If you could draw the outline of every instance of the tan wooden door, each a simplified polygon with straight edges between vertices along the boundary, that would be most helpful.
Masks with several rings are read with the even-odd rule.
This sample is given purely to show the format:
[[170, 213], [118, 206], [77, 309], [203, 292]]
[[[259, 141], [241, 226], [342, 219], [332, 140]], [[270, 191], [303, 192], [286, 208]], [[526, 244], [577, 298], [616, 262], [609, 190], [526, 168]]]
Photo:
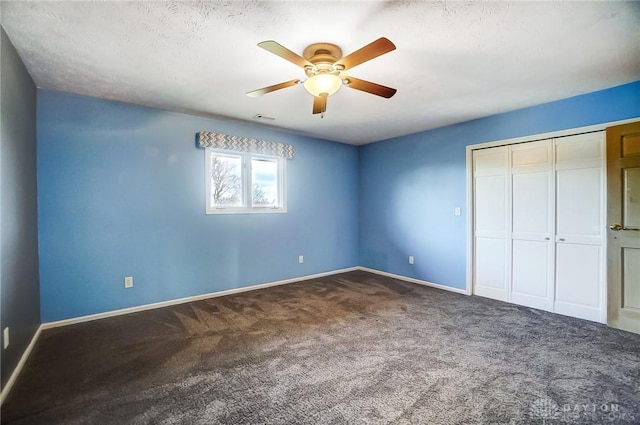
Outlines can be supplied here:
[[607, 217], [609, 225], [607, 254], [608, 258], [608, 324], [613, 327], [640, 334], [640, 122], [607, 128]]

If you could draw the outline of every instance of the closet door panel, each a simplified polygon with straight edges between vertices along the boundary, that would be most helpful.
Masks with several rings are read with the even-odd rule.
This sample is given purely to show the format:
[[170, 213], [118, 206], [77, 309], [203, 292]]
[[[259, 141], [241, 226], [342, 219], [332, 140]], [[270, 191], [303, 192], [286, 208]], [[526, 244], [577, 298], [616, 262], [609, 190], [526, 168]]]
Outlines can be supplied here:
[[513, 240], [513, 261], [512, 274], [513, 278], [511, 299], [515, 303], [545, 310], [551, 310], [551, 296], [548, 283], [549, 279], [548, 242], [543, 242], [520, 240]]
[[505, 226], [506, 220], [506, 201], [505, 197], [506, 183], [504, 176], [481, 176], [476, 178], [476, 232], [480, 235], [495, 235], [499, 237], [504, 237], [506, 230]]
[[551, 140], [521, 144], [512, 147], [511, 190], [512, 238], [511, 301], [518, 304], [551, 311], [553, 307], [553, 273], [552, 266], [553, 260], [551, 239], [553, 190], [551, 169], [552, 163], [552, 149]]
[[556, 277], [555, 312], [594, 321], [600, 321], [601, 289], [601, 247], [596, 245], [563, 243], [557, 245]]
[[538, 236], [543, 238], [549, 236], [549, 171], [532, 173], [520, 174], [513, 174], [513, 229], [514, 237], [520, 235], [534, 237]]
[[596, 168], [601, 168], [603, 165], [602, 159], [603, 157], [602, 153], [603, 146], [602, 141], [603, 132], [597, 132], [563, 137], [555, 139], [556, 165], [558, 169]]
[[554, 312], [595, 321], [603, 321], [605, 302], [603, 240], [604, 229], [603, 146], [603, 132], [557, 138], [555, 142], [556, 156], [556, 250], [555, 297]]
[[504, 300], [506, 300], [506, 292], [507, 288], [505, 274], [506, 267], [505, 260], [506, 256], [504, 239], [492, 238], [477, 238], [476, 243], [476, 270], [475, 277], [476, 289], [479, 290], [478, 295]]
[[557, 233], [559, 237], [568, 238], [573, 238], [575, 242], [600, 243], [602, 222], [602, 202], [600, 189], [602, 176], [601, 168], [583, 168], [585, 169], [562, 170], [557, 171]]
[[508, 297], [508, 258], [510, 254], [508, 250], [508, 190], [507, 186], [508, 160], [508, 148], [500, 147], [473, 152], [474, 180], [474, 254], [473, 292], [478, 295], [506, 301]]

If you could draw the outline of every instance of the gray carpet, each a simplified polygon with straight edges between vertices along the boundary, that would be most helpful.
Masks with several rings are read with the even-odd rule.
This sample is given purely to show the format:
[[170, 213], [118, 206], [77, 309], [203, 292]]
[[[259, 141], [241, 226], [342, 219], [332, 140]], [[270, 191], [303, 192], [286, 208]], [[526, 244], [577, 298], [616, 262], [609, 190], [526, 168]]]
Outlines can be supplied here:
[[593, 323], [477, 297], [469, 297], [362, 272], [352, 272], [339, 275], [44, 331], [14, 388], [2, 408], [3, 424], [498, 424], [640, 424], [640, 336]]

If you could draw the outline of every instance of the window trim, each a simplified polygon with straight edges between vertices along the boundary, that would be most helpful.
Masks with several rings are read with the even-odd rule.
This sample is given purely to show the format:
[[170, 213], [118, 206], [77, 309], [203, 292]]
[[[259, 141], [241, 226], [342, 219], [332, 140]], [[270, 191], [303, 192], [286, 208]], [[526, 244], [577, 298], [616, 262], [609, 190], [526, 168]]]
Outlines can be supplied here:
[[[205, 212], [207, 215], [226, 214], [263, 214], [286, 213], [287, 209], [286, 182], [286, 159], [283, 157], [271, 155], [212, 148], [205, 148]], [[242, 170], [242, 197], [244, 206], [238, 207], [212, 207], [210, 204], [212, 187], [211, 170], [211, 156], [217, 154], [241, 158]], [[279, 201], [279, 206], [275, 208], [271, 207], [252, 206], [252, 189], [253, 185], [252, 180], [251, 163], [252, 159], [266, 159], [277, 163], [278, 171], [277, 186]]]

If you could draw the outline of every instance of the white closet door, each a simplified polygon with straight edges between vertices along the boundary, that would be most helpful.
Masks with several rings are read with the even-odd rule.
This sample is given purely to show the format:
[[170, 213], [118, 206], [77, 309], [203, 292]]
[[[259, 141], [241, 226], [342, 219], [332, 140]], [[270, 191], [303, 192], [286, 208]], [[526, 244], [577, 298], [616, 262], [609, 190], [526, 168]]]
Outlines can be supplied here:
[[483, 150], [474, 151], [473, 156], [474, 182], [474, 230], [474, 293], [478, 295], [508, 301], [509, 251], [509, 218], [507, 213], [508, 197], [508, 147], [500, 147]]
[[556, 279], [554, 312], [595, 321], [602, 321], [605, 304], [603, 234], [604, 225], [603, 192], [603, 132], [598, 132], [555, 139], [556, 159]]
[[553, 244], [551, 240], [553, 233], [553, 207], [552, 140], [546, 140], [511, 146], [512, 247], [512, 264], [511, 301], [518, 304], [553, 312]]

